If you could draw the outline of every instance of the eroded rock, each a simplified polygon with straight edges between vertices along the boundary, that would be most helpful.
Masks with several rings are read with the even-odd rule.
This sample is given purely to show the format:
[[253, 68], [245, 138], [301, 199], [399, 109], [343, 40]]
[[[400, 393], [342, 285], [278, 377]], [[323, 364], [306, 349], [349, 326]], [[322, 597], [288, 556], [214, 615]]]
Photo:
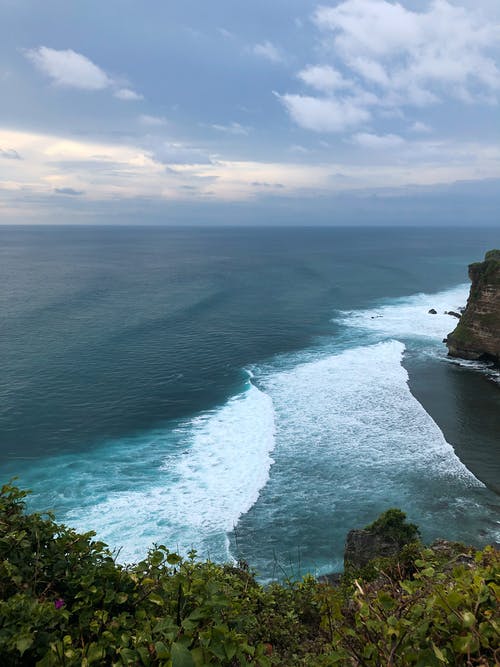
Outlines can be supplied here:
[[468, 301], [465, 309], [455, 330], [447, 336], [446, 342], [450, 356], [473, 360], [494, 360], [497, 364], [500, 360], [500, 250], [492, 250], [486, 253], [484, 261], [469, 265], [469, 276], [472, 282]]

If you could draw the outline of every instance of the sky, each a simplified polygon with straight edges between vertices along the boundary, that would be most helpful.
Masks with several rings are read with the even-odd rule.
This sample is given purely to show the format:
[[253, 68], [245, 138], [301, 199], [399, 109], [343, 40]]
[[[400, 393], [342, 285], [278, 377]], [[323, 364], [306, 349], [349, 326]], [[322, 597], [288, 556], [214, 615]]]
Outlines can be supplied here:
[[0, 223], [109, 224], [417, 224], [500, 225], [500, 2], [496, 0], [348, 0], [319, 2], [304, 0], [105, 0], [0, 0]]

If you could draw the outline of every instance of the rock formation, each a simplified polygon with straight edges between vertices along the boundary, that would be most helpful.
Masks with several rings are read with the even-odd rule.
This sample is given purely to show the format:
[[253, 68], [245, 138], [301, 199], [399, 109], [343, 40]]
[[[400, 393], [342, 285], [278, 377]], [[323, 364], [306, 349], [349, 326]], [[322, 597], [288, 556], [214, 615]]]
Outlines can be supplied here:
[[446, 342], [450, 356], [473, 360], [491, 360], [500, 363], [500, 250], [492, 250], [486, 253], [484, 261], [469, 265], [469, 276], [472, 283], [467, 305], [455, 330], [447, 336]]
[[363, 529], [351, 530], [347, 536], [344, 555], [344, 567], [360, 569], [376, 558], [384, 558], [397, 555], [405, 545], [417, 540], [420, 533], [415, 525], [407, 522], [405, 513], [397, 509], [390, 509], [385, 512], [373, 523]]

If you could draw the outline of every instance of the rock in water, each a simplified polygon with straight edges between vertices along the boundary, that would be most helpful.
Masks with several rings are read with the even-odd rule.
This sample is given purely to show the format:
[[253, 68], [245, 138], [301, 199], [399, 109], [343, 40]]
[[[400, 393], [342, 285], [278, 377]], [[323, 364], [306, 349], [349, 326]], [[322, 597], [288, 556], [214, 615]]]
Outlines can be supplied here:
[[428, 312], [428, 314], [433, 314], [433, 315], [437, 314], [437, 311], [433, 308], [431, 308]]
[[418, 539], [419, 533], [417, 526], [406, 522], [406, 514], [398, 509], [390, 509], [385, 512], [373, 523], [363, 529], [351, 530], [347, 536], [344, 555], [344, 567], [358, 569], [363, 567], [374, 559], [394, 556], [398, 554], [404, 546]]
[[468, 301], [459, 323], [454, 331], [448, 335], [446, 342], [450, 356], [472, 360], [491, 360], [500, 363], [500, 250], [496, 249], [486, 253], [484, 261], [469, 265], [469, 276], [472, 282]]

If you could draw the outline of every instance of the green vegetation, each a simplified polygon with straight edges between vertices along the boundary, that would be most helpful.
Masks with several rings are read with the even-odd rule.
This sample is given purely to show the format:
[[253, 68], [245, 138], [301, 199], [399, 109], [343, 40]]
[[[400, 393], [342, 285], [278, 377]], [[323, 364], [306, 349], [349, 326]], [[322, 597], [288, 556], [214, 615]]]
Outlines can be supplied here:
[[[80, 534], [54, 522], [52, 515], [25, 514], [25, 492], [7, 484], [0, 491], [0, 664], [4, 667], [19, 665], [66, 665], [162, 665], [166, 667], [200, 667], [208, 665], [290, 667], [413, 665], [417, 667], [452, 665], [493, 665], [498, 657], [498, 552], [488, 547], [482, 552], [447, 543], [431, 549], [415, 543], [405, 547], [398, 557], [377, 562], [370, 581], [353, 577], [337, 589], [308, 577], [301, 581], [262, 587], [244, 564], [236, 566], [196, 561], [195, 553], [184, 559], [161, 546], [153, 548], [143, 562], [126, 568], [116, 563], [106, 545], [93, 540], [93, 533]], [[377, 521], [392, 531], [410, 531], [415, 538], [416, 527], [404, 522], [404, 514], [392, 509]]]
[[496, 261], [500, 262], [500, 249], [493, 249], [491, 250], [486, 252], [485, 257], [485, 261]]
[[365, 530], [375, 533], [383, 533], [385, 536], [403, 544], [410, 543], [418, 540], [420, 535], [418, 527], [415, 524], [406, 522], [406, 514], [397, 508], [393, 508], [386, 511], [377, 519], [371, 524], [365, 527]]

